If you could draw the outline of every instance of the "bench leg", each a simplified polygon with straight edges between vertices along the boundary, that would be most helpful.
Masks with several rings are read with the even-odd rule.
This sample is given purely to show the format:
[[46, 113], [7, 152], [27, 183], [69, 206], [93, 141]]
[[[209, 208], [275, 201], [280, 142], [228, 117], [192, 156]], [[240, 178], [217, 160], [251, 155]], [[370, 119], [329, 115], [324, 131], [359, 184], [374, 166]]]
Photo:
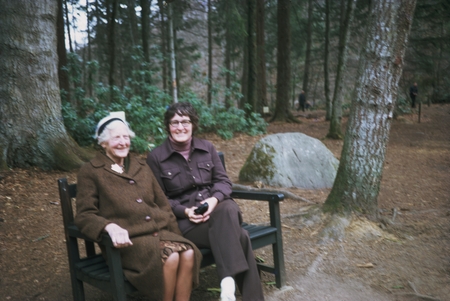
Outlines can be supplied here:
[[84, 290], [83, 282], [77, 279], [75, 275], [71, 275], [72, 289], [72, 290], [74, 301], [85, 301], [85, 297]]
[[117, 287], [113, 287], [113, 300], [116, 301], [125, 301], [127, 300], [127, 296], [126, 294], [124, 285], [118, 285]]
[[273, 243], [272, 247], [274, 259], [275, 274], [276, 284], [277, 288], [280, 288], [286, 285], [286, 275], [284, 259], [284, 255], [282, 246], [282, 242], [274, 244]]
[[118, 250], [111, 248], [112, 249], [107, 248], [107, 257], [110, 274], [111, 280], [110, 278], [112, 292], [114, 301], [126, 301], [127, 299], [125, 287], [125, 279], [122, 268], [120, 258], [120, 254]]

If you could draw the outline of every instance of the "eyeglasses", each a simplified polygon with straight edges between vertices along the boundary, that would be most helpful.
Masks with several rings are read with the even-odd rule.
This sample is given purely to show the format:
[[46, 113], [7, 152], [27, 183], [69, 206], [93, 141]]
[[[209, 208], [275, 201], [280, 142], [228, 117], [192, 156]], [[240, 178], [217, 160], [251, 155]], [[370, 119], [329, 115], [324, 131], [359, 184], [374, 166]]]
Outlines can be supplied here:
[[191, 124], [191, 120], [184, 120], [180, 121], [174, 120], [169, 122], [170, 126], [175, 127], [173, 128], [177, 128], [179, 125], [180, 124], [185, 128], [189, 126]]

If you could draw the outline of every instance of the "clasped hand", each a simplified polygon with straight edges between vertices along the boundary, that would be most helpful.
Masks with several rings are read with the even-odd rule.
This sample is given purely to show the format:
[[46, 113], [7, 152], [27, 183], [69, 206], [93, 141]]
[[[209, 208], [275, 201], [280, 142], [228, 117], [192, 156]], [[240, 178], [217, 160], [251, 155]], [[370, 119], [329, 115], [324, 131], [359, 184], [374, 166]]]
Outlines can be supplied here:
[[185, 213], [187, 217], [191, 222], [196, 223], [200, 223], [205, 222], [210, 219], [210, 214], [214, 209], [218, 203], [218, 199], [214, 197], [210, 197], [201, 202], [202, 204], [206, 202], [207, 202], [209, 206], [207, 211], [202, 215], [201, 214], [197, 214], [193, 211], [198, 207], [195, 206], [190, 208], [186, 208]]
[[128, 232], [127, 230], [113, 223], [109, 223], [111, 224], [106, 225], [104, 229], [109, 235], [110, 236], [113, 243], [114, 247], [119, 248], [121, 248], [133, 245], [129, 237]]

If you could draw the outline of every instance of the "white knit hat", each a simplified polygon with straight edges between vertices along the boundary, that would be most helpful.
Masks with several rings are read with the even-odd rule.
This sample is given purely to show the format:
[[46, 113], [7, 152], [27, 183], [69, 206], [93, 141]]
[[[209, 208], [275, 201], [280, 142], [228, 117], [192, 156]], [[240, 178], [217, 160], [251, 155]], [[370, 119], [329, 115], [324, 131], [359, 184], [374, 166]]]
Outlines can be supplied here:
[[95, 137], [93, 138], [97, 139], [101, 134], [108, 124], [116, 120], [120, 121], [126, 124], [125, 113], [122, 111], [119, 111], [115, 112], [110, 112], [110, 114], [99, 121], [96, 128], [95, 133]]

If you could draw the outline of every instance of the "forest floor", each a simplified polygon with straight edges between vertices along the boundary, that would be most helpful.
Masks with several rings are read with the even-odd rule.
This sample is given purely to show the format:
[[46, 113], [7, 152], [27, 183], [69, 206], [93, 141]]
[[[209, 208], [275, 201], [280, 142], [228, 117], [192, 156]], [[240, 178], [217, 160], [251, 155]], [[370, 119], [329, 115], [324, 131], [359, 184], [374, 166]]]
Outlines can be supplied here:
[[[348, 301], [375, 300], [450, 300], [450, 105], [423, 106], [420, 123], [417, 113], [403, 116], [393, 121], [378, 202], [383, 221], [378, 224], [370, 223], [363, 218], [356, 218], [348, 229], [344, 240], [326, 244], [318, 243], [318, 235], [324, 223], [321, 216], [314, 218], [305, 213], [312, 207], [310, 203], [286, 199], [281, 204], [284, 250], [288, 285], [280, 291], [273, 285], [274, 277], [263, 272], [262, 279], [266, 300], [344, 300]], [[33, 169], [14, 169], [0, 175], [0, 300], [72, 300], [65, 242], [56, 179], [66, 176], [71, 184], [76, 181], [76, 172], [44, 171]], [[267, 133], [300, 132], [319, 139], [339, 158], [343, 142], [324, 138], [329, 126], [320, 110], [296, 114], [301, 123], [272, 123]], [[225, 141], [212, 135], [206, 135], [225, 156], [227, 170], [233, 182], [238, 184], [238, 174], [253, 146], [261, 137], [238, 135], [231, 140]], [[200, 286], [193, 291], [191, 301], [217, 300], [219, 283], [213, 266], [202, 270]], [[245, 220], [249, 222], [261, 222], [268, 219], [268, 208], [259, 202], [237, 200], [241, 207]], [[330, 189], [312, 190], [290, 189], [288, 190], [319, 205], [325, 201]], [[112, 300], [111, 296], [91, 287], [86, 286], [86, 300]], [[271, 248], [256, 250], [257, 256], [271, 262]], [[129, 300], [148, 300], [138, 295], [132, 295]]]

